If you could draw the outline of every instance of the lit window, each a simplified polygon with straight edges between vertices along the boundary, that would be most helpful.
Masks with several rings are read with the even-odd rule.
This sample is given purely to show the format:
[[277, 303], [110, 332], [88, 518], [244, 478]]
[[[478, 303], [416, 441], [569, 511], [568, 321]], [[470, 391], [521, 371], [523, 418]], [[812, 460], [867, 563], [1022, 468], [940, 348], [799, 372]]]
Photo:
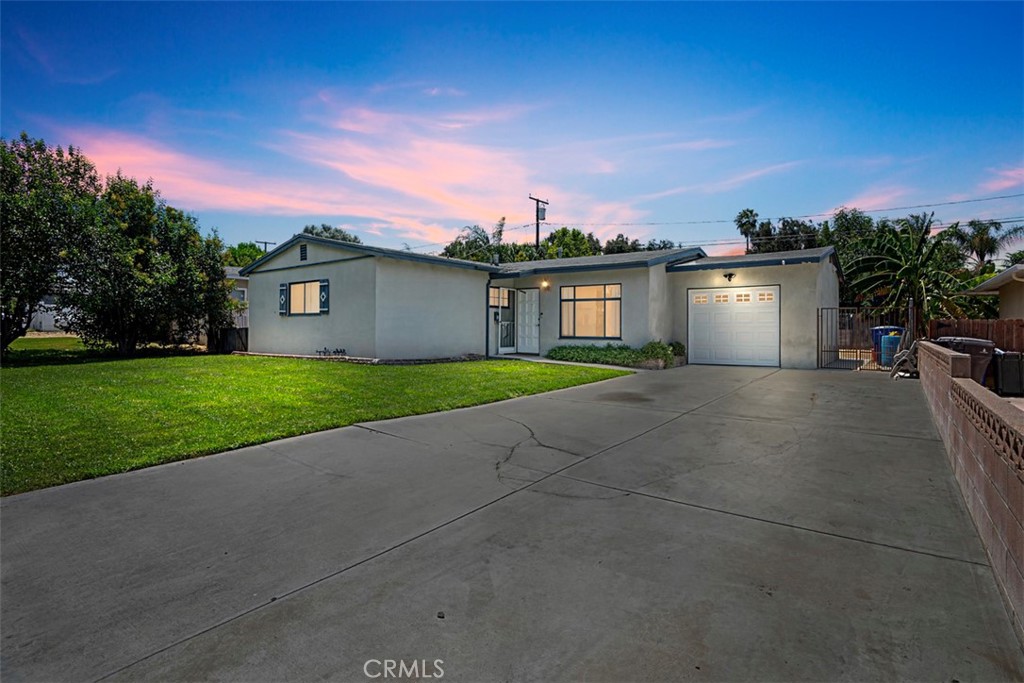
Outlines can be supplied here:
[[737, 293], [735, 300], [738, 303], [751, 303], [751, 293]]
[[489, 293], [489, 305], [493, 308], [509, 308], [509, 289], [494, 288], [490, 288]]
[[608, 284], [606, 285], [594, 285], [561, 287], [561, 338], [621, 338], [621, 284]]
[[714, 294], [714, 304], [729, 303], [729, 294]]
[[768, 291], [762, 291], [758, 293], [758, 302], [773, 302], [775, 299], [774, 292]]
[[693, 304], [708, 304], [708, 295], [704, 294], [693, 295]]

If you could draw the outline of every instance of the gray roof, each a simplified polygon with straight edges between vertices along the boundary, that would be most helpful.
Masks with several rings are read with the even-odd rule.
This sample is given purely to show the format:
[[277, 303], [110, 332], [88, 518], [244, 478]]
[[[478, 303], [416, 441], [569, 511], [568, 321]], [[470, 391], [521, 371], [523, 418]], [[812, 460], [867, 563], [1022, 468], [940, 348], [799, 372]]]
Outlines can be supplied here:
[[822, 262], [830, 257], [839, 269], [834, 246], [816, 248], [779, 252], [710, 257], [691, 262], [671, 265], [668, 269], [673, 272], [730, 268], [758, 267]]
[[225, 266], [225, 274], [226, 278], [241, 280], [247, 279], [246, 277], [240, 274], [241, 268], [233, 266]]
[[297, 234], [240, 271], [241, 275], [246, 276], [254, 269], [275, 257], [283, 251], [299, 241], [310, 242], [357, 252], [370, 256], [379, 256], [429, 264], [477, 270], [494, 273], [498, 271], [497, 267], [485, 263], [421, 254], [409, 251], [378, 247], [337, 240], [304, 234]]
[[[1014, 281], [1024, 282], [1024, 265], [1019, 264], [1015, 264], [982, 283], [971, 289], [960, 293], [964, 295], [993, 295], [998, 294], [999, 289]], [[1022, 275], [1018, 280], [1017, 274]]]
[[529, 261], [500, 264], [498, 273], [491, 277], [498, 279], [503, 278], [522, 277], [535, 274], [570, 272], [643, 267], [649, 267], [665, 263], [679, 263], [703, 257], [705, 253], [701, 248], [687, 248], [634, 252], [615, 254]]

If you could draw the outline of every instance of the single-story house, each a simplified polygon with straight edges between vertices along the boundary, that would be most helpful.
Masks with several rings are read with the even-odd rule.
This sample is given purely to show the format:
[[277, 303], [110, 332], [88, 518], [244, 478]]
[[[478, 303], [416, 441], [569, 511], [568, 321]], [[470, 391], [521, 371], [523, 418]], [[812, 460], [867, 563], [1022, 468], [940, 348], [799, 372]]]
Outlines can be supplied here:
[[[248, 278], [240, 274], [241, 268], [233, 266], [226, 266], [225, 271], [226, 280], [232, 287], [230, 295], [232, 299], [243, 304], [247, 304], [248, 300]], [[234, 328], [248, 328], [248, 313], [247, 306], [240, 311], [234, 314]]]
[[1015, 264], [975, 287], [962, 293], [966, 295], [987, 296], [999, 296], [999, 319], [1024, 319], [1024, 265]]
[[817, 367], [817, 309], [838, 306], [838, 264], [833, 247], [790, 252], [709, 258], [700, 247], [500, 264], [477, 263], [298, 234], [240, 272], [249, 279], [249, 351], [309, 355], [324, 349], [356, 356], [390, 359], [424, 359], [464, 355], [543, 354], [557, 345], [588, 343], [624, 343], [636, 347], [654, 339], [686, 343], [690, 362], [697, 363], [807, 368]]

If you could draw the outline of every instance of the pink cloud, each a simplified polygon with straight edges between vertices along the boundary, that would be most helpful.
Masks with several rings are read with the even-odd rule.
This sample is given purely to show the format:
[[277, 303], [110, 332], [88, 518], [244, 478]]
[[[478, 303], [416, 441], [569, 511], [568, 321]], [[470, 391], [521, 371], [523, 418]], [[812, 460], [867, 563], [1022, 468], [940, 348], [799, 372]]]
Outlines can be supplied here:
[[732, 140], [706, 138], [704, 139], [694, 140], [676, 143], [671, 143], [657, 148], [663, 150], [705, 151], [706, 150], [725, 148], [735, 146], [737, 142]]
[[833, 213], [844, 207], [864, 211], [876, 210], [888, 208], [899, 202], [904, 197], [912, 191], [908, 188], [897, 186], [869, 189], [832, 208], [828, 213]]
[[1013, 188], [1024, 184], [1024, 167], [999, 170], [989, 170], [995, 177], [979, 185], [979, 189], [986, 192], [998, 192]]
[[746, 252], [746, 244], [719, 244], [717, 245], [711, 245], [704, 247], [705, 252], [710, 256], [729, 256], [744, 255]]

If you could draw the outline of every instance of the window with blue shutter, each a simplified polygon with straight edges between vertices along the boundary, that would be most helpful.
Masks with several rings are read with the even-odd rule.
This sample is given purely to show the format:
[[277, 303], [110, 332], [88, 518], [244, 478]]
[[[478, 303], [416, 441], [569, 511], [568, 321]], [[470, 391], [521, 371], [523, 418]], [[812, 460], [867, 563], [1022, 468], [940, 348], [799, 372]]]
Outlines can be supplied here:
[[288, 284], [280, 284], [279, 289], [279, 315], [287, 315], [288, 311]]
[[320, 305], [319, 310], [321, 314], [329, 313], [329, 281], [325, 279], [320, 281], [319, 292]]

